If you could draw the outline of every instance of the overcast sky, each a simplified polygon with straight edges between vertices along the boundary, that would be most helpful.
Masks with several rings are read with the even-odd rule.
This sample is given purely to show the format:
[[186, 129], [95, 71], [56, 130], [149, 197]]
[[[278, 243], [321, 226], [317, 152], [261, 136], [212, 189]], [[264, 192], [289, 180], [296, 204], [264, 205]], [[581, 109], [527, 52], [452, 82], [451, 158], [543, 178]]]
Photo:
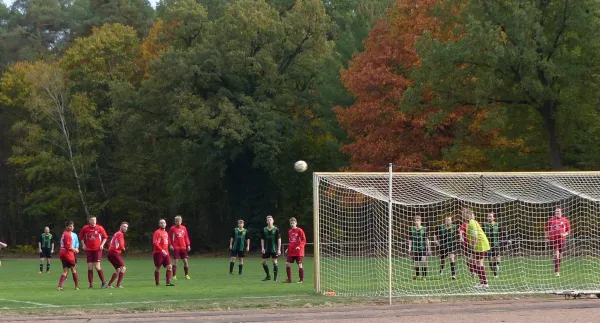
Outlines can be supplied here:
[[[9, 5], [15, 0], [0, 0], [1, 1], [8, 5]], [[155, 6], [155, 4], [159, 1], [157, 0], [149, 0], [152, 5]]]

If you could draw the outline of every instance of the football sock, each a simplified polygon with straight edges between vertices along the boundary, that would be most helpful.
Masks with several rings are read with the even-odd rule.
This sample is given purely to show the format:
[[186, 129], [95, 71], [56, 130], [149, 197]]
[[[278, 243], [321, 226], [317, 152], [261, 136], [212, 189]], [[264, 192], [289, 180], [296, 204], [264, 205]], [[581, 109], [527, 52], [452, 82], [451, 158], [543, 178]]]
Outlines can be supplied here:
[[480, 276], [481, 285], [482, 284], [487, 284], [487, 280], [485, 268], [484, 266], [479, 266]]
[[155, 280], [155, 284], [158, 285], [159, 283], [159, 274], [161, 274], [157, 271], [154, 272]]
[[58, 287], [62, 287], [65, 280], [66, 280], [67, 276], [63, 274], [63, 275], [60, 276]]
[[93, 284], [93, 270], [88, 270], [88, 281], [91, 287]]
[[43, 270], [43, 263], [40, 263], [39, 268], [40, 266], [39, 271], [42, 272]]
[[304, 268], [299, 268], [299, 275], [300, 281], [303, 281], [304, 279]]
[[277, 280], [278, 270], [278, 265], [276, 264], [273, 265], [274, 280]]
[[188, 266], [184, 266], [184, 272], [186, 276], [188, 275], [189, 271], [189, 267]]
[[233, 271], [234, 266], [234, 262], [230, 262], [229, 267], [229, 273], [232, 273]]
[[102, 269], [101, 269], [97, 271], [98, 273], [98, 275], [102, 283], [103, 286], [106, 282], [104, 277], [104, 273]]
[[124, 276], [124, 273], [123, 272], [119, 272], [118, 276], [117, 285], [117, 286], [121, 286]]
[[455, 276], [456, 275], [455, 268], [455, 262], [452, 262], [450, 263], [451, 267], [451, 272], [452, 276]]
[[[79, 280], [78, 273], [72, 273], [72, 275], [74, 282], [76, 288], [78, 288], [79, 284]], [[66, 280], [66, 275], [65, 278]]]
[[288, 281], [291, 281], [291, 267], [286, 267], [286, 272]]
[[265, 272], [268, 278], [270, 276], [269, 271], [268, 265], [266, 264], [262, 264], [263, 268], [263, 269]]
[[174, 265], [172, 266], [173, 270], [172, 268], [173, 276], [176, 276], [177, 269], [177, 265]]
[[490, 266], [495, 277], [496, 275], [497, 277], [497, 262], [492, 262], [491, 261]]
[[422, 272], [422, 276], [425, 277], [427, 276], [427, 266], [424, 266], [421, 268]]
[[243, 265], [241, 264], [239, 264], [238, 267], [238, 273], [241, 274], [242, 274], [243, 269]]
[[167, 270], [166, 273], [166, 283], [169, 284], [171, 283], [172, 273], [172, 271], [171, 270]]
[[446, 259], [445, 261], [445, 259], [441, 259], [440, 262], [440, 273], [442, 272], [445, 266]]
[[418, 266], [413, 267], [415, 268], [415, 275], [418, 276], [420, 275], [419, 268]]
[[50, 269], [50, 264], [49, 262], [46, 266], [46, 271], [47, 273]]
[[117, 273], [113, 273], [110, 280], [109, 281], [108, 285], [111, 286], [112, 286], [113, 282], [117, 279], [118, 275]]

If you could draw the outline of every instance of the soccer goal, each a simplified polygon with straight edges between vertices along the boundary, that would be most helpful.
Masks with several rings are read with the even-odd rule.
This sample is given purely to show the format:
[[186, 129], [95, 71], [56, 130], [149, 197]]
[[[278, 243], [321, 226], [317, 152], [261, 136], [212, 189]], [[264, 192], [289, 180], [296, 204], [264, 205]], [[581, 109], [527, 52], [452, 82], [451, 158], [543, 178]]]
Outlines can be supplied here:
[[[390, 173], [314, 173], [315, 290], [319, 293], [334, 292], [338, 295], [391, 297], [404, 296], [447, 296], [451, 295], [551, 293], [569, 290], [600, 290], [600, 172], [520, 173], [392, 173], [390, 165]], [[484, 261], [489, 287], [481, 290], [473, 287], [479, 281], [471, 276], [464, 249], [459, 236], [455, 252], [455, 279], [452, 278], [448, 247], [438, 246], [441, 234], [440, 227], [448, 216], [456, 226], [463, 223], [460, 214], [466, 210], [472, 211], [482, 227], [488, 222], [492, 223], [489, 240], [496, 246]], [[427, 241], [416, 242], [427, 247], [427, 261], [419, 263], [417, 276], [414, 264], [415, 254], [408, 251], [411, 229], [417, 216], [421, 219]], [[546, 237], [548, 221], [559, 211], [570, 223], [570, 233], [563, 241], [564, 245], [558, 246]], [[560, 247], [560, 260], [556, 269], [555, 251]], [[446, 254], [444, 270], [440, 272], [442, 254]], [[494, 218], [489, 222], [490, 213]]]

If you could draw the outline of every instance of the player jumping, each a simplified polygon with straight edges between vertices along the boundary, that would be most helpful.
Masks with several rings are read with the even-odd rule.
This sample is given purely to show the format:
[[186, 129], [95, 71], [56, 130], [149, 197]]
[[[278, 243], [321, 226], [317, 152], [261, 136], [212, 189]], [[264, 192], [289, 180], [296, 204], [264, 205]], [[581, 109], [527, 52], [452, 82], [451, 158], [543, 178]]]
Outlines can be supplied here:
[[267, 225], [263, 230], [261, 239], [262, 259], [262, 265], [265, 272], [266, 276], [262, 281], [267, 281], [271, 279], [267, 262], [269, 258], [272, 258], [273, 266], [273, 271], [274, 281], [277, 281], [278, 271], [278, 258], [281, 253], [281, 239], [280, 230], [274, 226], [274, 218], [270, 215], [266, 217]]
[[95, 268], [102, 283], [102, 288], [108, 288], [108, 284], [106, 283], [103, 271], [101, 267], [102, 251], [107, 240], [108, 236], [105, 230], [101, 225], [97, 224], [96, 216], [91, 216], [89, 219], [89, 224], [84, 226], [80, 231], [79, 238], [82, 249], [86, 251], [87, 264], [88, 270], [88, 275], [89, 289], [93, 289], [93, 269]]
[[473, 262], [474, 270], [478, 274], [480, 281], [475, 287], [478, 288], [488, 288], [488, 283], [485, 268], [483, 262], [486, 256], [486, 252], [490, 250], [489, 242], [479, 223], [475, 219], [473, 212], [467, 208], [463, 214], [464, 220], [468, 223], [466, 233], [468, 244], [471, 251], [471, 258]]
[[249, 252], [250, 243], [250, 239], [246, 229], [244, 227], [244, 220], [238, 220], [238, 226], [233, 231], [230, 240], [230, 245], [231, 255], [229, 267], [229, 275], [232, 275], [236, 257], [239, 258], [238, 275], [242, 275], [244, 259], [248, 250]]
[[172, 266], [171, 261], [168, 250], [169, 250], [169, 240], [168, 233], [166, 230], [166, 222], [163, 218], [159, 222], [159, 228], [154, 232], [153, 239], [153, 257], [155, 268], [155, 282], [156, 286], [159, 286], [159, 282], [160, 268], [161, 266], [166, 268], [166, 286], [176, 286], [171, 283], [172, 273]]
[[113, 236], [109, 244], [109, 248], [107, 258], [113, 266], [115, 270], [108, 284], [108, 287], [111, 288], [114, 281], [118, 278], [116, 288], [122, 288], [122, 283], [126, 269], [124, 262], [121, 255], [124, 250], [125, 252], [125, 240], [124, 235], [128, 229], [128, 222], [122, 222], [119, 230]]
[[297, 222], [296, 218], [292, 217], [289, 221], [291, 228], [288, 232], [289, 242], [288, 248], [285, 252], [287, 253], [286, 266], [287, 279], [282, 283], [291, 283], [291, 264], [295, 262], [298, 264], [299, 272], [299, 279], [298, 283], [304, 283], [304, 274], [303, 263], [304, 251], [306, 243], [306, 237], [304, 231], [300, 228], [297, 227]]
[[177, 267], [179, 259], [183, 259], [184, 267], [185, 278], [189, 280], [190, 278], [189, 274], [188, 257], [188, 253], [191, 249], [191, 245], [188, 232], [186, 227], [182, 225], [182, 217], [178, 215], [174, 218], [175, 225], [170, 227], [169, 232], [170, 248], [173, 252], [174, 259], [173, 272], [173, 280], [177, 280], [176, 275], [177, 271]]
[[456, 240], [458, 233], [458, 226], [452, 223], [452, 216], [445, 217], [445, 223], [438, 228], [437, 235], [434, 235], [434, 240], [439, 248], [440, 252], [440, 275], [443, 275], [444, 265], [445, 267], [446, 258], [450, 258], [451, 272], [451, 276], [452, 280], [456, 280], [455, 260], [456, 246]]
[[66, 279], [68, 274], [68, 270], [71, 269], [72, 275], [76, 290], [79, 290], [79, 283], [77, 271], [76, 272], [75, 253], [79, 251], [73, 247], [73, 241], [71, 233], [73, 229], [73, 222], [68, 220], [65, 224], [65, 230], [62, 235], [60, 245], [59, 257], [62, 263], [63, 271], [60, 277], [58, 286], [57, 290], [62, 292], [63, 288], [63, 284]]
[[46, 263], [46, 273], [50, 275], [50, 260], [54, 251], [55, 244], [54, 243], [54, 238], [50, 231], [49, 227], [45, 227], [43, 232], [38, 237], [38, 245], [40, 257], [39, 274], [43, 274], [44, 259]]
[[548, 220], [545, 230], [545, 235], [546, 239], [553, 249], [554, 255], [554, 272], [556, 277], [560, 277], [560, 269], [561, 255], [565, 248], [566, 238], [571, 232], [570, 221], [563, 216], [562, 208], [556, 206], [554, 216]]
[[412, 254], [414, 264], [415, 274], [412, 279], [415, 280], [419, 277], [421, 269], [422, 280], [426, 280], [427, 272], [427, 258], [430, 248], [430, 243], [427, 235], [427, 231], [425, 227], [421, 225], [421, 216], [414, 216], [414, 223], [415, 225], [409, 228], [408, 252]]

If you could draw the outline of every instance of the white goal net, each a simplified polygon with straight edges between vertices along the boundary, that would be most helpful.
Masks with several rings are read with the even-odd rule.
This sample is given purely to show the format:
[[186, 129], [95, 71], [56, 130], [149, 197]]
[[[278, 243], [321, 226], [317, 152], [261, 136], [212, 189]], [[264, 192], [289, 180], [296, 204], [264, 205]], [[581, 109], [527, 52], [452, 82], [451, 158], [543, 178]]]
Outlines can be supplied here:
[[[438, 296], [456, 295], [546, 293], [573, 290], [600, 290], [600, 172], [563, 172], [559, 173], [393, 173], [314, 173], [315, 288], [318, 293], [333, 291], [338, 295], [357, 296]], [[471, 210], [487, 235], [492, 248], [483, 261], [488, 283], [488, 288], [474, 288], [480, 279], [472, 277], [465, 250], [459, 236], [443, 231], [442, 227], [460, 231], [459, 227], [463, 222], [460, 215], [463, 210]], [[570, 222], [570, 234], [556, 236], [555, 225], [564, 225], [560, 233], [569, 231], [563, 218]], [[548, 227], [548, 223], [558, 212], [564, 216]], [[423, 230], [414, 228], [416, 216], [421, 218]], [[415, 240], [414, 232], [419, 232], [425, 240]], [[453, 248], [448, 246], [449, 237], [455, 238]], [[447, 217], [451, 217], [453, 226], [445, 223]], [[444, 270], [440, 270], [444, 257]], [[413, 248], [409, 253], [409, 241]], [[558, 259], [555, 249], [560, 251]], [[454, 253], [454, 264], [450, 259]]]

